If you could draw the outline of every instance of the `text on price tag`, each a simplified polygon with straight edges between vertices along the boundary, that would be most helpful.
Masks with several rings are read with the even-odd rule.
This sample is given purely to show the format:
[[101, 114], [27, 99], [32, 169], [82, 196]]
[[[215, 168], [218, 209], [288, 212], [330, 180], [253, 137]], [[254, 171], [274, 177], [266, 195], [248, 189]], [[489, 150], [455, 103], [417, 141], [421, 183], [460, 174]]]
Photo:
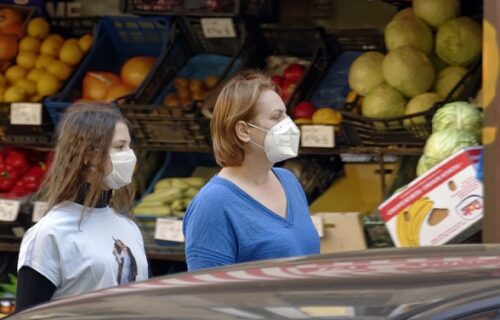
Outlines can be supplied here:
[[303, 125], [301, 128], [301, 143], [302, 147], [309, 147], [332, 148], [335, 146], [335, 141], [334, 126], [324, 125]]
[[12, 103], [11, 105], [10, 120], [11, 125], [42, 125], [42, 105], [39, 103]]
[[324, 227], [323, 220], [321, 216], [313, 215], [311, 217], [313, 224], [317, 231], [320, 238], [324, 237]]
[[16, 220], [19, 213], [20, 207], [20, 203], [19, 201], [11, 200], [0, 200], [0, 221], [14, 221]]
[[34, 206], [32, 216], [32, 222], [37, 222], [44, 216], [46, 212], [48, 207], [48, 203], [40, 201], [36, 201], [35, 203], [34, 201]]
[[201, 24], [204, 36], [207, 38], [235, 38], [236, 34], [233, 22], [231, 18], [201, 18]]
[[183, 221], [174, 219], [163, 218], [159, 218], [156, 220], [155, 233], [155, 239], [162, 240], [178, 242], [183, 242], [185, 241], [183, 233]]

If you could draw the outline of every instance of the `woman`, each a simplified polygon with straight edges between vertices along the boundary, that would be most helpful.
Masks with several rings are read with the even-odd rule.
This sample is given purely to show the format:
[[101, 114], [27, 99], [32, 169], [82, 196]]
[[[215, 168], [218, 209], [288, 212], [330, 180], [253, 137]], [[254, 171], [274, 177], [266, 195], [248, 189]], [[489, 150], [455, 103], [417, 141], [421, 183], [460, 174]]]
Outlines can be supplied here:
[[272, 167], [276, 163], [297, 156], [300, 132], [293, 122], [286, 114], [286, 108], [273, 82], [263, 74], [253, 71], [249, 71], [236, 76], [225, 84], [216, 100], [211, 126], [215, 159], [222, 169], [198, 194], [188, 209], [184, 221], [184, 232], [186, 240], [186, 256], [189, 271], [250, 261], [313, 254], [319, 253], [319, 238], [310, 217], [306, 198], [301, 186], [293, 174], [286, 170]]
[[[126, 121], [117, 108], [103, 104], [87, 105], [79, 104], [70, 108], [58, 126], [58, 138], [53, 163], [47, 178], [42, 187], [44, 200], [49, 204], [48, 213], [34, 226], [27, 232], [22, 241], [18, 264], [18, 285], [16, 301], [16, 310], [21, 310], [42, 302], [113, 286], [120, 284], [119, 279], [145, 280], [148, 276], [148, 266], [142, 236], [136, 224], [129, 218], [133, 197], [130, 185], [136, 162], [135, 154], [130, 148], [130, 136]], [[114, 255], [117, 244], [129, 255], [127, 261], [130, 265], [124, 266], [119, 264]], [[129, 274], [117, 276], [126, 271], [135, 273], [135, 275]]]

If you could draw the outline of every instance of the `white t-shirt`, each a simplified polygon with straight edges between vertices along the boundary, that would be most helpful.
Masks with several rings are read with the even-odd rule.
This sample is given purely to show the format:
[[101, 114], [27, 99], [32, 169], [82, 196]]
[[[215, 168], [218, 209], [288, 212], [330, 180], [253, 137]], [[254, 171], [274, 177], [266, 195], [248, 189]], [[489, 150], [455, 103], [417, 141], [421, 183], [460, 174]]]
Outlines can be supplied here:
[[24, 266], [30, 267], [44, 276], [57, 287], [53, 299], [74, 295], [136, 281], [146, 280], [148, 276], [148, 265], [141, 233], [136, 224], [128, 218], [118, 214], [110, 207], [92, 209], [90, 215], [79, 225], [81, 215], [83, 207], [75, 203], [64, 202], [52, 210], [35, 225], [26, 232], [21, 245], [18, 264], [18, 270]]

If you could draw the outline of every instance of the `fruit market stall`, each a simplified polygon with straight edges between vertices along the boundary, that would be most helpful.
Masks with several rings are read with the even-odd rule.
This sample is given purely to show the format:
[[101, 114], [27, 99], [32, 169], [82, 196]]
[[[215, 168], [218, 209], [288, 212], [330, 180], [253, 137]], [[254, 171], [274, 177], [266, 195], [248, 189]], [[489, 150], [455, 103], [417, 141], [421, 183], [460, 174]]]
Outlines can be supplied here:
[[[43, 208], [35, 194], [50, 162], [53, 130], [65, 109], [73, 103], [111, 102], [117, 104], [133, 128], [137, 152], [143, 165], [137, 172], [139, 190], [133, 212], [143, 234], [147, 251], [155, 274], [184, 271], [182, 218], [193, 197], [218, 170], [211, 152], [210, 122], [214, 98], [222, 83], [232, 75], [246, 68], [258, 68], [266, 72], [279, 87], [288, 112], [302, 132], [299, 158], [278, 164], [294, 172], [305, 189], [314, 221], [321, 236], [323, 252], [353, 250], [389, 246], [442, 245], [453, 242], [475, 241], [482, 229], [490, 242], [500, 236], [481, 220], [498, 222], [482, 209], [494, 199], [494, 175], [498, 170], [490, 160], [495, 153], [496, 115], [493, 110], [495, 82], [483, 71], [485, 63], [498, 69], [498, 59], [483, 47], [483, 35], [496, 38], [494, 21], [482, 28], [482, 1], [356, 1], [339, 1], [339, 12], [363, 12], [366, 21], [355, 26], [345, 20], [346, 27], [333, 24], [332, 18], [342, 21], [331, 2], [271, 1], [194, 1], [189, 8], [184, 1], [123, 1], [122, 11], [133, 15], [76, 18], [43, 16], [38, 9], [25, 6], [0, 7], [0, 53], [0, 237], [0, 252], [16, 251], [23, 233], [40, 218]], [[481, 163], [482, 142], [485, 154], [484, 192]], [[291, 25], [288, 20], [295, 16], [305, 17]], [[483, 120], [491, 131], [483, 130]]]

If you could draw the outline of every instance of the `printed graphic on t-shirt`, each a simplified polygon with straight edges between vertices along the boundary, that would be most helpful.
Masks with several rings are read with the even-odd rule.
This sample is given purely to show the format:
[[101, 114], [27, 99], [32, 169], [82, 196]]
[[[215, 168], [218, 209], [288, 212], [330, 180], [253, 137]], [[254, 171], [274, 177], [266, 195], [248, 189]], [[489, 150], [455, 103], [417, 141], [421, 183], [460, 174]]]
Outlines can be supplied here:
[[118, 265], [118, 271], [117, 280], [118, 284], [126, 284], [135, 281], [137, 276], [137, 266], [135, 258], [130, 249], [124, 242], [118, 239], [114, 239], [114, 245], [113, 254], [115, 258]]

